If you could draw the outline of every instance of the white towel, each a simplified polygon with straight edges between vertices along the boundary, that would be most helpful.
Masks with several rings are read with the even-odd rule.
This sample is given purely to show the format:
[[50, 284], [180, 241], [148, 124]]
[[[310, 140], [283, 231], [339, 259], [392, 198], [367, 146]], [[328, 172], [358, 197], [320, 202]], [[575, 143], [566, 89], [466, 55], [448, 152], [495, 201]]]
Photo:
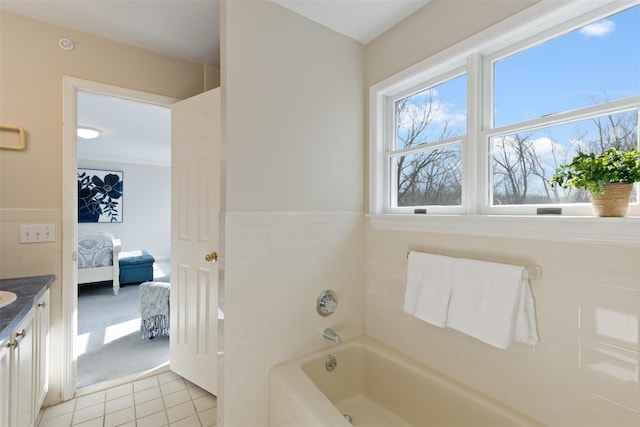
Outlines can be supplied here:
[[419, 319], [440, 327], [445, 327], [453, 277], [454, 258], [437, 255], [415, 252], [410, 252], [408, 259], [407, 278], [404, 305], [404, 311]]
[[455, 329], [496, 347], [506, 350], [513, 341], [528, 344], [535, 344], [538, 340], [534, 303], [528, 281], [524, 276], [524, 267], [465, 259], [456, 259], [454, 266], [453, 282], [446, 326]]

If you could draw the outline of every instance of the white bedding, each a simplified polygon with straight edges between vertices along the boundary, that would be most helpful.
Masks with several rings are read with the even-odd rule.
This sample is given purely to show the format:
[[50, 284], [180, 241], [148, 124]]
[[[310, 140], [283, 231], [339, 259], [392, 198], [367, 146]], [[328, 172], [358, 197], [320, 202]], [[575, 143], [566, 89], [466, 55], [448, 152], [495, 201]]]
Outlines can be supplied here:
[[78, 240], [78, 269], [100, 267], [105, 267], [113, 265], [113, 254], [114, 238], [112, 234], [107, 232], [95, 232], [88, 234], [80, 234]]
[[121, 249], [121, 243], [119, 239], [115, 239], [111, 233], [105, 232], [79, 233], [78, 240], [77, 272], [78, 280], [78, 284], [90, 283], [108, 281], [112, 281], [114, 295], [117, 295], [120, 287], [119, 276], [119, 268], [118, 255]]

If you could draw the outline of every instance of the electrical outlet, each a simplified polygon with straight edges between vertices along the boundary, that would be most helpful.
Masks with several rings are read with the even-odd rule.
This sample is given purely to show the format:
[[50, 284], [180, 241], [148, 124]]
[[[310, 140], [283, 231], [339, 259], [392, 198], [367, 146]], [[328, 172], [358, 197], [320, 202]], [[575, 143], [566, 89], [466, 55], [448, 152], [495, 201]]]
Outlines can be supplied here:
[[55, 241], [55, 228], [54, 224], [30, 224], [26, 225], [20, 225], [20, 243], [30, 243], [53, 242]]

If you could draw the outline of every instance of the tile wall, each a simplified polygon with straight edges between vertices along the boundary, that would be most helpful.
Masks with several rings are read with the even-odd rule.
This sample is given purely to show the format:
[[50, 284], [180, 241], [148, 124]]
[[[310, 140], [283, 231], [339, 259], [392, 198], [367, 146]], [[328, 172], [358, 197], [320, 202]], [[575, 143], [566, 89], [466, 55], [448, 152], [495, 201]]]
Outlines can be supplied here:
[[[0, 209], [0, 279], [55, 274], [57, 279], [54, 287], [59, 284], [61, 273], [61, 245], [62, 237], [61, 218], [62, 214], [60, 210], [12, 209]], [[20, 224], [55, 224], [56, 242], [22, 244], [19, 243]]]
[[[265, 426], [268, 420], [268, 373], [272, 366], [306, 353], [336, 345], [322, 338], [321, 331], [327, 327], [333, 328], [344, 340], [362, 335], [364, 331], [364, 223], [362, 213], [226, 212], [226, 246], [224, 263], [225, 311], [225, 374], [220, 406], [224, 404], [224, 423], [225, 427], [240, 426]], [[336, 312], [328, 317], [320, 317], [315, 310], [315, 301], [320, 292], [328, 287], [338, 294], [339, 302]]]
[[[61, 265], [62, 237], [62, 212], [58, 209], [0, 209], [0, 279], [46, 275], [55, 275], [55, 280], [50, 289], [50, 366], [54, 368], [61, 366], [62, 342], [62, 327], [61, 323], [62, 299]], [[55, 228], [56, 239], [55, 242], [19, 244], [20, 224], [53, 224]], [[44, 404], [56, 403], [59, 399], [59, 392], [61, 385], [61, 378], [59, 370], [50, 368], [49, 391]]]
[[[393, 346], [421, 361], [552, 426], [639, 426], [640, 390], [638, 383], [640, 296], [640, 248], [634, 247], [576, 244], [528, 240], [375, 230], [367, 226], [365, 250], [366, 260], [366, 334]], [[491, 347], [451, 329], [441, 329], [407, 315], [402, 311], [406, 276], [406, 253], [413, 250], [523, 265], [538, 265], [542, 267], [542, 279], [530, 282], [535, 299], [540, 342], [534, 347], [516, 343], [506, 351]]]

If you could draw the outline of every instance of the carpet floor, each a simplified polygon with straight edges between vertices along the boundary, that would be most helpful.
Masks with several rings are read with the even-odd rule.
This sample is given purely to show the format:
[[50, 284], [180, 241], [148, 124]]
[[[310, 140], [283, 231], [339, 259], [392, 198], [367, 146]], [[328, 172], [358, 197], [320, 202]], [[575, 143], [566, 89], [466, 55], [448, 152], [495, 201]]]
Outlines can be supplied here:
[[[78, 333], [76, 339], [76, 346], [78, 354], [77, 371], [77, 387], [81, 388], [130, 375], [144, 372], [169, 362], [169, 337], [157, 337], [153, 339], [143, 339], [140, 333], [139, 291], [138, 285], [126, 285], [120, 288], [118, 295], [114, 296], [111, 281], [92, 284], [80, 285], [78, 291]], [[169, 275], [166, 267], [162, 270], [156, 267], [154, 274], [154, 281], [169, 281]]]

